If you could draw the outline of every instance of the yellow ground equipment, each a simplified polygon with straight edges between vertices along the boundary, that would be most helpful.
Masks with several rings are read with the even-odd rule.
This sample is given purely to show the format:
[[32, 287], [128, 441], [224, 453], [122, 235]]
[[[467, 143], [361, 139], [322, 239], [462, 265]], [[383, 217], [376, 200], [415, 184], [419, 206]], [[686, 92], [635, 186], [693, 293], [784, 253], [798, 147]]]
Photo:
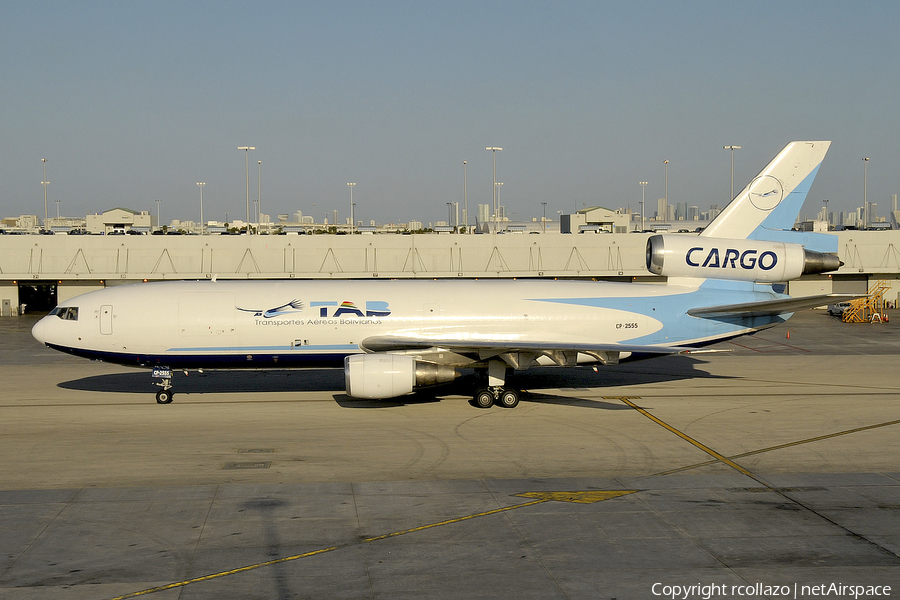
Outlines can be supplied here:
[[850, 307], [845, 310], [842, 314], [842, 321], [855, 323], [872, 322], [883, 322], [888, 320], [884, 310], [884, 293], [891, 288], [886, 280], [878, 280], [868, 291], [867, 296], [850, 301]]

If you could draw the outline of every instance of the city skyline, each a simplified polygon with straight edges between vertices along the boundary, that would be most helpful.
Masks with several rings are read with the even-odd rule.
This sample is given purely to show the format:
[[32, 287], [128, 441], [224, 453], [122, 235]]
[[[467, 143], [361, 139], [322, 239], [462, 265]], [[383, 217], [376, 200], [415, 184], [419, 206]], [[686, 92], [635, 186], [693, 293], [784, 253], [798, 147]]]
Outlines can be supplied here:
[[728, 204], [733, 153], [736, 192], [790, 139], [830, 139], [833, 145], [803, 211], [814, 216], [827, 200], [829, 212], [851, 212], [867, 200], [885, 208], [900, 189], [900, 131], [892, 110], [900, 82], [886, 75], [900, 44], [891, 29], [900, 8], [886, 1], [859, 5], [761, 2], [750, 6], [693, 3], [676, 6], [651, 1], [604, 7], [591, 3], [318, 4], [262, 5], [247, 13], [239, 4], [50, 3], [9, 6], [0, 30], [3, 140], [0, 155], [0, 216], [43, 215], [46, 190], [49, 215], [77, 216], [121, 206], [156, 213], [160, 201], [164, 219], [199, 220], [198, 182], [206, 182], [203, 200], [206, 219], [241, 218], [259, 193], [264, 213], [273, 216], [301, 211], [319, 221], [337, 209], [342, 222], [349, 214], [346, 182], [352, 182], [357, 222], [446, 221], [448, 201], [463, 203], [466, 190], [471, 224], [478, 204], [492, 204], [492, 154], [509, 218], [516, 220], [551, 215], [592, 206], [638, 210], [644, 180], [648, 208], [658, 198], [700, 206]]

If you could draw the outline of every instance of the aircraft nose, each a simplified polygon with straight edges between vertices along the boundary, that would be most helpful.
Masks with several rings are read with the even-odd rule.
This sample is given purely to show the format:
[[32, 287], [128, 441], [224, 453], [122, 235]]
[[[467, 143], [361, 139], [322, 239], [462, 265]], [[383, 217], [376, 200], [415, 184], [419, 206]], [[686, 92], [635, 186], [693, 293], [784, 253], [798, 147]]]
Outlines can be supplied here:
[[47, 318], [45, 316], [35, 324], [32, 329], [32, 334], [35, 339], [42, 344], [46, 343]]

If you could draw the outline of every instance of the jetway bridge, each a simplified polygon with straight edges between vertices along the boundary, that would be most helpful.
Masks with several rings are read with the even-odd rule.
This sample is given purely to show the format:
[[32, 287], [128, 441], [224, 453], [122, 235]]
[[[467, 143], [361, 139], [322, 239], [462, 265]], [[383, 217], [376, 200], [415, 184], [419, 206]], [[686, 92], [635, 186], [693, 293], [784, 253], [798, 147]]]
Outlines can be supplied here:
[[[575, 278], [632, 281], [658, 281], [645, 268], [646, 233], [606, 234], [519, 233], [471, 235], [433, 234], [411, 235], [278, 235], [130, 236], [0, 235], [0, 299], [3, 317], [25, 312], [44, 311], [76, 295], [107, 286], [158, 280], [251, 279], [547, 278]], [[900, 289], [900, 231], [837, 231], [842, 268], [835, 273], [804, 278], [790, 283], [790, 293], [797, 296], [824, 293], [866, 293], [871, 280], [887, 280], [889, 287], [884, 299], [895, 303]]]

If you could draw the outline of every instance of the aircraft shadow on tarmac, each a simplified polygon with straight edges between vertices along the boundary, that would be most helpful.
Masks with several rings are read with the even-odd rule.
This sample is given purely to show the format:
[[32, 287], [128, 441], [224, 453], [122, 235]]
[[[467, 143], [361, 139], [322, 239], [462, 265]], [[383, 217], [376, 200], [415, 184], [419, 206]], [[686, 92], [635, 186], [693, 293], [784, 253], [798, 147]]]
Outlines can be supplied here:
[[[344, 375], [342, 369], [310, 369], [306, 370], [281, 370], [261, 371], [245, 370], [191, 372], [186, 376], [180, 371], [174, 371], [173, 388], [176, 394], [187, 393], [241, 393], [339, 391], [344, 389]], [[58, 383], [58, 387], [73, 390], [116, 393], [149, 393], [157, 390], [149, 371], [136, 370], [132, 372], [92, 376]]]
[[[434, 403], [446, 396], [469, 396], [478, 383], [471, 371], [453, 383], [394, 399], [382, 400], [369, 400], [350, 398], [344, 394], [344, 375], [342, 369], [308, 369], [300, 370], [245, 371], [240, 370], [193, 372], [186, 376], [176, 371], [173, 383], [176, 394], [186, 394], [308, 392], [332, 393], [333, 400], [345, 408], [379, 408]], [[705, 362], [689, 356], [674, 356], [599, 368], [595, 371], [590, 367], [567, 368], [537, 367], [515, 374], [509, 381], [510, 385], [522, 390], [522, 401], [596, 408], [621, 409], [620, 405], [577, 398], [577, 390], [608, 389], [613, 396], [617, 387], [638, 385], [697, 378], [720, 378], [697, 368]], [[59, 388], [93, 392], [149, 394], [156, 390], [148, 371], [137, 370], [133, 372], [92, 376], [58, 383]], [[567, 396], [543, 392], [552, 389], [565, 389]]]

